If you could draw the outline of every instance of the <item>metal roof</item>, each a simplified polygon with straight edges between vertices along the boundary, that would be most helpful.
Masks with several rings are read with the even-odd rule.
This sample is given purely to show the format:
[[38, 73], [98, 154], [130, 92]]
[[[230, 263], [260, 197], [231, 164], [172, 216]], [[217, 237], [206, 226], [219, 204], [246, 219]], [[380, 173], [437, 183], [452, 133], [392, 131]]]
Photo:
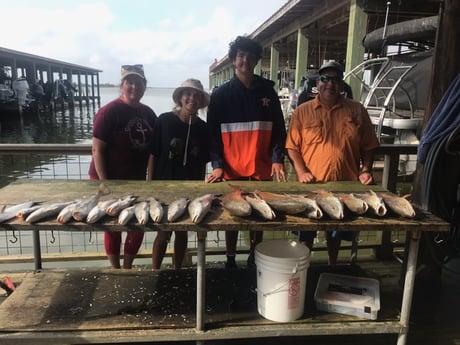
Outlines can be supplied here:
[[17, 61], [18, 67], [26, 63], [28, 64], [34, 62], [37, 66], [45, 66], [52, 65], [54, 70], [57, 68], [70, 69], [74, 72], [83, 72], [95, 74], [96, 73], [102, 72], [102, 70], [84, 66], [53, 59], [18, 51], [2, 47], [0, 47], [0, 66], [4, 65], [13, 59]]
[[[345, 58], [347, 46], [350, 5], [351, 0], [287, 0], [283, 6], [251, 33], [249, 37], [261, 43], [265, 50], [264, 60], [269, 60], [268, 49], [272, 44], [279, 50], [281, 64], [288, 60], [291, 65], [296, 59], [297, 32], [300, 28], [309, 39], [309, 47], [310, 61], [317, 64], [324, 59], [334, 59], [339, 61]], [[396, 4], [392, 4], [389, 11], [388, 24], [437, 14], [439, 0], [403, 0]], [[365, 0], [364, 5], [364, 10], [368, 15], [367, 30], [371, 31], [384, 25], [387, 2], [382, 0]], [[210, 66], [211, 73], [231, 64], [227, 56], [224, 57]]]

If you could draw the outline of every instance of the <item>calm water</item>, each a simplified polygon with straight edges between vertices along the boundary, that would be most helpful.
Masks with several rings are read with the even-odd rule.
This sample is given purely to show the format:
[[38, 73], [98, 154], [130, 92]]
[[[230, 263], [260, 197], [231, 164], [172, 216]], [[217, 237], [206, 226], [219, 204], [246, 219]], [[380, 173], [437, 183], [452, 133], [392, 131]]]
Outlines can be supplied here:
[[[0, 143], [90, 143], [91, 141], [93, 118], [98, 109], [98, 105], [93, 106], [91, 102], [89, 106], [84, 106], [80, 109], [77, 105], [74, 109], [67, 109], [63, 110], [57, 106], [55, 111], [43, 112], [39, 114], [29, 113], [23, 114], [21, 121], [19, 114], [8, 114], [8, 116], [0, 116]], [[171, 110], [173, 106], [172, 95], [174, 88], [148, 88], [141, 102], [150, 105], [157, 115]], [[101, 88], [101, 106], [119, 96], [119, 87]]]

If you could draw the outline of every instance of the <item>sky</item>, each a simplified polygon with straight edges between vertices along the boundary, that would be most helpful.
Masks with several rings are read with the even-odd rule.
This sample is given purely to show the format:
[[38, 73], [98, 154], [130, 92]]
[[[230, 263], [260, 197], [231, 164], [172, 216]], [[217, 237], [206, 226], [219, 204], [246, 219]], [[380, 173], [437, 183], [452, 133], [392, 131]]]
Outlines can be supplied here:
[[251, 34], [285, 4], [287, 0], [236, 0], [226, 1], [196, 0], [192, 1], [182, 0], [53, 0], [0, 0], [3, 15], [1, 25], [3, 32], [0, 36], [0, 47], [11, 49], [102, 70], [100, 74], [100, 83], [119, 84], [120, 68], [123, 64], [143, 64], [149, 87], [177, 87], [186, 79], [191, 77], [200, 79], [205, 87], [209, 88], [209, 67], [215, 59], [219, 60], [227, 54], [229, 43], [239, 35]]

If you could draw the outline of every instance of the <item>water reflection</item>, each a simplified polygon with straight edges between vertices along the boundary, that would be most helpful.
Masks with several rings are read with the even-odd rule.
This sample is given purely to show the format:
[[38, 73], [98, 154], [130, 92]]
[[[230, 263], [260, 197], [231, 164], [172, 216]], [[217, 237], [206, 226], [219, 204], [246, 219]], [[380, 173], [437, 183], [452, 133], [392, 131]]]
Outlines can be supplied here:
[[[19, 113], [19, 112], [7, 112], [0, 108], [0, 143], [8, 144], [91, 144], [93, 117], [100, 107], [97, 103], [89, 102], [88, 105], [76, 103], [74, 108], [58, 103], [53, 107], [41, 107], [40, 111]], [[62, 178], [87, 178], [87, 166], [90, 160], [90, 156], [77, 156], [71, 157], [60, 155], [37, 155], [33, 154], [21, 155], [5, 155], [0, 153], [0, 187], [22, 177], [43, 179]], [[172, 88], [149, 88], [141, 101], [153, 108], [157, 115], [172, 109]], [[112, 88], [101, 88], [101, 102], [102, 106], [119, 96], [119, 90], [116, 86]]]
[[93, 117], [96, 111], [93, 107], [72, 108], [52, 110], [34, 113], [12, 114], [8, 116], [2, 117], [0, 131], [0, 143], [7, 143], [84, 143], [91, 139]]
[[[31, 112], [24, 112], [22, 115], [17, 112], [7, 112], [0, 108], [0, 143], [76, 143], [90, 143], [92, 134], [92, 125], [94, 116], [99, 108], [99, 105], [90, 101], [88, 105], [76, 103], [74, 107], [70, 107], [61, 103], [56, 103], [54, 107], [41, 108], [41, 111]], [[142, 102], [152, 107], [157, 115], [171, 110], [173, 105], [172, 98], [173, 88], [148, 88], [148, 89], [142, 100]], [[109, 88], [101, 88], [101, 106], [118, 97], [120, 90], [116, 87]]]

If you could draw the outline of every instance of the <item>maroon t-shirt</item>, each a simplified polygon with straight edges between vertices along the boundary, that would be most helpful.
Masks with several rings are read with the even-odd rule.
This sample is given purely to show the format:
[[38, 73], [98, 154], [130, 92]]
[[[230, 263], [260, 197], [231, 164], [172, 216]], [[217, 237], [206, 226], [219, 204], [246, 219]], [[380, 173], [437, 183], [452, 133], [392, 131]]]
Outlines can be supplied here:
[[[152, 142], [154, 124], [157, 117], [153, 110], [149, 107], [143, 104], [138, 107], [132, 107], [124, 103], [119, 98], [110, 102], [101, 108], [99, 110], [95, 116], [93, 126], [93, 137], [107, 143], [107, 179], [121, 179], [146, 180], [146, 172], [149, 153], [148, 148]], [[98, 179], [93, 159], [91, 160], [89, 171], [89, 175], [91, 179]]]

